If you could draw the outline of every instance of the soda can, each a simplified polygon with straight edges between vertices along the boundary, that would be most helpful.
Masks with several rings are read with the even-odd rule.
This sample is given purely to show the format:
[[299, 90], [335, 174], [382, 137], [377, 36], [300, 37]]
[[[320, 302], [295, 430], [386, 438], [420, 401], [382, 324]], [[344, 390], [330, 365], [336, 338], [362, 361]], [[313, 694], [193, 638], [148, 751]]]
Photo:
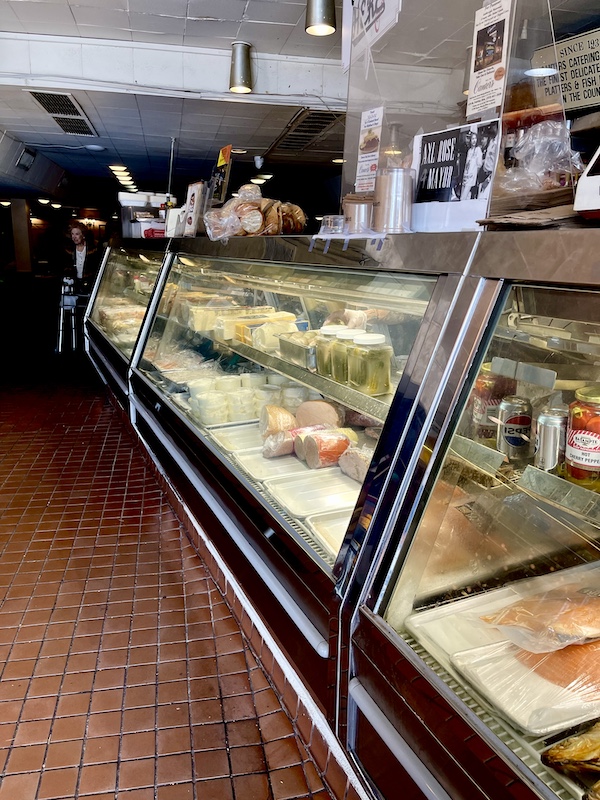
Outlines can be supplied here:
[[544, 407], [538, 417], [536, 431], [535, 443], [534, 466], [544, 471], [556, 473], [560, 471], [565, 461], [565, 453], [568, 417], [568, 409], [565, 405], [556, 407]]
[[529, 454], [532, 418], [532, 406], [528, 399], [513, 395], [509, 395], [503, 399], [498, 407], [498, 422], [497, 449], [508, 457], [508, 461], [521, 461], [527, 458]]

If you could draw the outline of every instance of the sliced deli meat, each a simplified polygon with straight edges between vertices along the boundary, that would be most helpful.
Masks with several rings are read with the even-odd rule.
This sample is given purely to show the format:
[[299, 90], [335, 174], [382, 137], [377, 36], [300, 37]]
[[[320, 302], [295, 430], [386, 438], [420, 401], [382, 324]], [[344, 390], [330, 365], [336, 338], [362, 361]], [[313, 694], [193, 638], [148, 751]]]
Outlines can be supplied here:
[[277, 457], [294, 453], [295, 443], [299, 437], [305, 436], [314, 431], [326, 429], [326, 426], [320, 425], [303, 428], [297, 428], [276, 433], [267, 437], [264, 442], [263, 449], [263, 456], [267, 458]]

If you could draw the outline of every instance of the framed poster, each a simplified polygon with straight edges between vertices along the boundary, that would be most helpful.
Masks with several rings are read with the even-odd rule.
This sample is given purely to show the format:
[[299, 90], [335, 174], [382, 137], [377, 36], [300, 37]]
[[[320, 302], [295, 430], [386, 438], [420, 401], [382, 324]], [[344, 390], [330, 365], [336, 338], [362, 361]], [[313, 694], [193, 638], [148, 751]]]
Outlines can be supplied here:
[[492, 120], [422, 135], [415, 136], [412, 165], [416, 175], [415, 198], [413, 209], [412, 222], [414, 231], [454, 231], [479, 229], [477, 220], [487, 217], [492, 178], [495, 172], [499, 150], [500, 130], [499, 120]]

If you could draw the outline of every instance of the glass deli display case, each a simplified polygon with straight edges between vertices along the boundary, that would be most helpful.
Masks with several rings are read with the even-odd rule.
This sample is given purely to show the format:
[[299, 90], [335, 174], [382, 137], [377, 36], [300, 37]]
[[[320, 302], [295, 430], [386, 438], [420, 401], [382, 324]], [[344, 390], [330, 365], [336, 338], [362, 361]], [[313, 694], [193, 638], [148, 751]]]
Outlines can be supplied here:
[[174, 258], [161, 276], [132, 370], [130, 398], [135, 427], [198, 520], [215, 515], [221, 524], [209, 533], [323, 706], [330, 705], [331, 680], [326, 670], [335, 668], [330, 638], [336, 603], [334, 571], [336, 561], [351, 565], [361, 541], [352, 531], [369, 526], [364, 517], [357, 526], [367, 496], [376, 496], [387, 474], [388, 454], [413, 413], [410, 387], [425, 366], [448, 312], [447, 294], [452, 297], [460, 276], [440, 276], [439, 262], [451, 253], [461, 262], [456, 273], [465, 268], [475, 237], [459, 236], [427, 254], [412, 243], [417, 270], [400, 272], [383, 267], [363, 250], [333, 247], [326, 254], [308, 252], [309, 239], [232, 243], [226, 248], [206, 242], [173, 242]]
[[[600, 688], [597, 671], [600, 658], [600, 301], [589, 257], [568, 286], [544, 282], [561, 259], [565, 238], [553, 237], [558, 252], [545, 264], [515, 265], [536, 238], [524, 236], [518, 256], [505, 250], [504, 275], [520, 272], [519, 282], [501, 280], [497, 302], [488, 304], [486, 325], [476, 321], [453, 356], [452, 374], [439, 396], [425, 408], [426, 429], [418, 443], [414, 474], [386, 527], [380, 530], [380, 550], [363, 569], [364, 580], [347, 612], [351, 630], [350, 658], [343, 682], [350, 696], [346, 717], [341, 724], [352, 758], [378, 794], [390, 798], [402, 768], [415, 797], [494, 797], [595, 798], [600, 796], [598, 779]], [[486, 243], [472, 272], [485, 252], [488, 275], [498, 271], [496, 245], [512, 243], [503, 235]], [[394, 468], [399, 471], [407, 462], [406, 453]]]
[[132, 355], [153, 290], [163, 262], [165, 245], [160, 249], [153, 250], [145, 244], [143, 251], [136, 246], [112, 247], [106, 255], [87, 310], [84, 323], [87, 350], [101, 376], [110, 386], [122, 403], [127, 394], [127, 374]]

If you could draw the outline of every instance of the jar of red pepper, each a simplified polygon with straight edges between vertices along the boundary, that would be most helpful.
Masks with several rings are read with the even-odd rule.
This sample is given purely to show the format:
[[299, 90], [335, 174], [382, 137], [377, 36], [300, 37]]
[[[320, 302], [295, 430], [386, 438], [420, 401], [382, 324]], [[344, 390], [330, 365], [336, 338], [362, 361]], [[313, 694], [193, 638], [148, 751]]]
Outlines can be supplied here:
[[600, 492], [600, 382], [578, 389], [575, 393], [576, 400], [570, 404], [565, 457], [567, 480], [596, 492]]

